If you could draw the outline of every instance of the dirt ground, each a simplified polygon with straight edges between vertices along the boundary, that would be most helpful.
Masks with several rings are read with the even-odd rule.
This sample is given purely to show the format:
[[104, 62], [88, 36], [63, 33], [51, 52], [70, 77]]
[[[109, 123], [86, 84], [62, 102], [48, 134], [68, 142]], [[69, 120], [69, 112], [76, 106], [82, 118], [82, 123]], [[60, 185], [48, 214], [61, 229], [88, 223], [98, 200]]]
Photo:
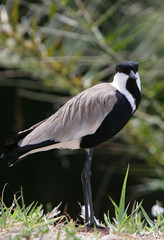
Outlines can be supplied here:
[[23, 240], [29, 239], [30, 240], [58, 240], [56, 239], [65, 240], [72, 240], [76, 235], [76, 239], [87, 240], [140, 240], [138, 239], [145, 240], [155, 240], [159, 239], [160, 240], [164, 240], [164, 233], [159, 233], [161, 232], [155, 233], [146, 233], [141, 236], [135, 235], [137, 234], [129, 235], [111, 233], [110, 234], [108, 229], [103, 229], [97, 230], [97, 234], [96, 235], [93, 229], [88, 230], [84, 229], [78, 231], [74, 237], [67, 237], [65, 231], [61, 229], [59, 231], [60, 227], [53, 227], [46, 233], [41, 235], [37, 235], [34, 231], [28, 238], [23, 237], [21, 233], [22, 231], [14, 228], [7, 232], [5, 231], [1, 231], [0, 234], [0, 240], [18, 239]]
[[[89, 231], [87, 231], [83, 230], [85, 231], [80, 231], [75, 235], [80, 238], [80, 236], [82, 240], [98, 240], [96, 239], [105, 240], [140, 240], [138, 239], [145, 240], [156, 240], [154, 239], [164, 240], [164, 232], [163, 234], [159, 233], [153, 234], [154, 233], [149, 234], [145, 234], [141, 236], [135, 235], [134, 235], [115, 234], [115, 233], [110, 234], [109, 231], [110, 230], [103, 231], [105, 230], [98, 230], [97, 238], [93, 230]], [[42, 240], [56, 240], [57, 238], [57, 234], [55, 229], [51, 229], [45, 236], [43, 236]], [[65, 235], [64, 232], [61, 232], [60, 239], [65, 239]]]

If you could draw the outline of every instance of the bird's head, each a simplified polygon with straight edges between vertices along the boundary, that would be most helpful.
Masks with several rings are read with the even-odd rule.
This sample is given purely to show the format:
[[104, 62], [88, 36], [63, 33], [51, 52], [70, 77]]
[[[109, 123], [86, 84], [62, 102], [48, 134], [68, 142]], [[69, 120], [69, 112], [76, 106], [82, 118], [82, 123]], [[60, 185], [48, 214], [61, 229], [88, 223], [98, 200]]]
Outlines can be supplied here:
[[136, 83], [139, 90], [141, 91], [140, 78], [138, 72], [139, 66], [138, 62], [128, 61], [124, 62], [122, 62], [116, 65], [116, 73], [114, 78], [114, 82], [118, 85], [119, 88], [124, 88], [126, 86], [127, 82], [131, 82], [132, 84]]
[[137, 78], [136, 74], [138, 73], [139, 66], [138, 62], [134, 62], [130, 61], [128, 62], [122, 62], [116, 65], [116, 73], [124, 74], [127, 77], [136, 80]]
[[122, 62], [116, 65], [116, 73], [114, 77], [112, 85], [123, 94], [132, 102], [134, 99], [135, 101], [135, 106], [136, 104], [137, 108], [141, 98], [141, 87], [140, 78], [138, 72], [139, 66], [138, 62], [128, 61], [124, 62]]

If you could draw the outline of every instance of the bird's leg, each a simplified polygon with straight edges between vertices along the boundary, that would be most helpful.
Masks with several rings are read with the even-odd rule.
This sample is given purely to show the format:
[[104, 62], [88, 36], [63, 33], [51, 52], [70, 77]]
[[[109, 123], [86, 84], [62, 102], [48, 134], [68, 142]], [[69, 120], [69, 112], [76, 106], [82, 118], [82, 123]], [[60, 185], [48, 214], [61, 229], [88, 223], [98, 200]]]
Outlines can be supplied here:
[[82, 172], [81, 177], [81, 178], [83, 189], [84, 202], [85, 208], [85, 223], [89, 224], [87, 223], [89, 223], [89, 219], [88, 206], [88, 196], [87, 192], [88, 193], [86, 181], [86, 171], [85, 164]]
[[[94, 212], [93, 207], [92, 194], [90, 181], [91, 173], [90, 167], [91, 169], [91, 164], [92, 156], [94, 148], [90, 148], [88, 152], [87, 150], [87, 154], [83, 170], [81, 176], [82, 183], [83, 187], [84, 198], [85, 212], [85, 223], [86, 221], [87, 225], [92, 226], [96, 225], [96, 222], [94, 218]], [[90, 220], [89, 222], [89, 217], [88, 206], [90, 209]]]

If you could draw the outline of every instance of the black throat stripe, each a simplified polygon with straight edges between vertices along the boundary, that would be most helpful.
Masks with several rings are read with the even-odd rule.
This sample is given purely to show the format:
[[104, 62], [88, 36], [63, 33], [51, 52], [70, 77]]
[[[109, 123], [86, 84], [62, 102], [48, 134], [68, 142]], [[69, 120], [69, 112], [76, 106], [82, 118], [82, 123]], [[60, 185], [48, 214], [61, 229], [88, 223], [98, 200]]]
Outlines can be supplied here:
[[128, 79], [126, 85], [126, 89], [128, 90], [135, 100], [136, 108], [137, 108], [141, 100], [141, 93], [138, 87], [135, 79], [129, 78]]

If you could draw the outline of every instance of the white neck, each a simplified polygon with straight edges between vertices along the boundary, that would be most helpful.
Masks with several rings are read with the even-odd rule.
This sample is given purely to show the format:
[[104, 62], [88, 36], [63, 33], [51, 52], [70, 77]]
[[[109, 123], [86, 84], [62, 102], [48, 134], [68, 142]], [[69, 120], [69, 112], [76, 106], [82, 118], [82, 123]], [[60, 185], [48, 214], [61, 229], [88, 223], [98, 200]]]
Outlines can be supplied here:
[[[132, 113], [133, 112], [137, 109], [136, 108], [135, 100], [131, 94], [126, 88], [126, 84], [129, 77], [127, 74], [117, 72], [114, 77], [113, 82], [110, 84], [114, 87], [125, 96], [131, 105], [132, 109]], [[140, 77], [139, 76], [138, 71], [135, 75], [137, 79], [136, 82], [139, 89], [141, 91]]]

